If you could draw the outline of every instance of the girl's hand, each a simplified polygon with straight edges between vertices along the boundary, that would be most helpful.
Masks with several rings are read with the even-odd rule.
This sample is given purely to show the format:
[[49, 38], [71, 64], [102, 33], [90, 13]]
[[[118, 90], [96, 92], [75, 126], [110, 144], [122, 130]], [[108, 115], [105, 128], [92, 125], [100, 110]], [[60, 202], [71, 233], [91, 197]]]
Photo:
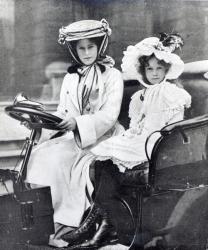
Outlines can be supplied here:
[[76, 126], [76, 121], [75, 119], [71, 117], [72, 118], [69, 118], [65, 119], [58, 124], [58, 127], [62, 130], [68, 131], [72, 131], [75, 130]]

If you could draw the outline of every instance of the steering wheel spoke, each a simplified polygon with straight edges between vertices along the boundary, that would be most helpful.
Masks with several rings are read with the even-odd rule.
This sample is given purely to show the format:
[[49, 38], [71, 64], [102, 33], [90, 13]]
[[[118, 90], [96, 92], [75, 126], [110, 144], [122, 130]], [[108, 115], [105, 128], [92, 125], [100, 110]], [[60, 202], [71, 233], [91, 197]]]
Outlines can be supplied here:
[[20, 107], [16, 105], [10, 105], [12, 106], [8, 106], [5, 108], [5, 112], [11, 117], [22, 122], [27, 122], [32, 129], [38, 129], [43, 128], [51, 130], [62, 130], [57, 126], [62, 120], [62, 119], [56, 116], [41, 110], [36, 109], [31, 107]]

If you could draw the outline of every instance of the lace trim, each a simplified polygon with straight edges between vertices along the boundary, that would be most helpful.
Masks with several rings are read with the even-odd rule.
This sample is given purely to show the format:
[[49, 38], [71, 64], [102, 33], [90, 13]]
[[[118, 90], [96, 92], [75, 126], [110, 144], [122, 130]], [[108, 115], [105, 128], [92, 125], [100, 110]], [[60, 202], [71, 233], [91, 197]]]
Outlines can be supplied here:
[[[96, 160], [103, 161], [108, 160], [112, 160], [113, 163], [118, 166], [120, 172], [124, 173], [126, 169], [131, 169], [136, 166], [141, 164], [147, 161], [148, 160], [138, 161], [131, 161], [133, 162], [122, 161], [114, 157], [104, 156], [96, 156]], [[93, 154], [92, 154], [93, 156], [95, 155]]]

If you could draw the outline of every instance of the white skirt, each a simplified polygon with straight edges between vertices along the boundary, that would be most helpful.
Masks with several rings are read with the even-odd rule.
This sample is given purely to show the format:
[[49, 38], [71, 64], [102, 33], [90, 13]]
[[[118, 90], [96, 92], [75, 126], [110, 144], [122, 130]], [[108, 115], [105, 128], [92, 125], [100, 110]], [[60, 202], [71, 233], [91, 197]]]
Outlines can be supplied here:
[[[93, 148], [91, 151], [96, 157], [99, 160], [103, 160], [110, 159], [116, 164], [117, 164], [121, 172], [124, 172], [126, 168], [130, 169], [137, 165], [138, 165], [148, 160], [145, 151], [145, 145], [147, 137], [150, 133], [144, 130], [141, 134], [131, 134], [127, 131], [122, 134], [112, 137], [102, 142]], [[147, 150], [149, 157], [156, 141], [160, 136], [160, 132], [152, 136], [147, 146]]]
[[86, 193], [87, 189], [90, 196], [93, 191], [93, 187], [89, 177], [89, 166], [93, 159], [93, 156], [78, 148], [74, 140], [72, 132], [67, 134], [67, 135], [47, 141], [34, 148], [29, 161], [27, 175], [27, 182], [51, 187], [52, 200], [54, 209], [54, 222], [69, 226], [78, 227], [82, 218], [84, 211], [90, 206], [90, 202], [87, 198]]

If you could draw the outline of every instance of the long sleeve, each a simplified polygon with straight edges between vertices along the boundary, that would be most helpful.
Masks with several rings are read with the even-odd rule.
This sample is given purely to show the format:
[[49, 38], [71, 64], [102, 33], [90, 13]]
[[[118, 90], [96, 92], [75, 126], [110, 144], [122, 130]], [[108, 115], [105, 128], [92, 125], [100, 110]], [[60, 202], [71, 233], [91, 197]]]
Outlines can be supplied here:
[[[74, 116], [73, 112], [72, 114], [68, 114], [71, 110], [71, 108], [69, 106], [69, 102], [71, 98], [72, 97], [68, 94], [71, 94], [72, 90], [71, 91], [72, 86], [77, 85], [78, 78], [76, 74], [70, 75], [72, 74], [66, 74], [63, 80], [63, 81], [60, 93], [59, 106], [58, 104], [57, 110], [54, 115], [56, 115], [60, 117], [60, 118], [64, 118], [68, 115], [70, 115]], [[70, 104], [71, 106], [71, 103]]]
[[[78, 115], [79, 114], [77, 110], [75, 109], [73, 104], [71, 101], [71, 92], [75, 92], [70, 90], [72, 89], [72, 86], [77, 86], [78, 76], [75, 75], [77, 74], [66, 74], [63, 80], [61, 88], [60, 95], [59, 103], [57, 109], [53, 114], [63, 119], [70, 116], [73, 117]], [[51, 137], [57, 133], [57, 131], [45, 129], [42, 129], [42, 133], [39, 143], [41, 143], [45, 141], [50, 139]]]

